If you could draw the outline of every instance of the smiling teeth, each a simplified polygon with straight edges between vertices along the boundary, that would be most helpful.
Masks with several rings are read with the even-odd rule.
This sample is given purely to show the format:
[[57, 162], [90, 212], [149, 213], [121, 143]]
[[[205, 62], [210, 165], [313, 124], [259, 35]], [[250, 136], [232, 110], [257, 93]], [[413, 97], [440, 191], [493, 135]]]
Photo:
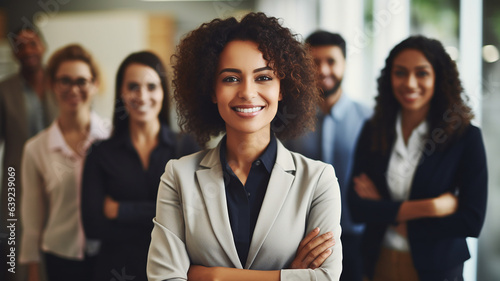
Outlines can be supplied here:
[[135, 110], [143, 112], [149, 110], [150, 106], [151, 105], [147, 104], [140, 105], [132, 103], [131, 105]]
[[250, 113], [256, 112], [262, 109], [262, 107], [245, 108], [240, 108], [236, 107], [235, 109], [237, 112]]
[[418, 98], [419, 97], [419, 93], [407, 93], [406, 96], [410, 98]]

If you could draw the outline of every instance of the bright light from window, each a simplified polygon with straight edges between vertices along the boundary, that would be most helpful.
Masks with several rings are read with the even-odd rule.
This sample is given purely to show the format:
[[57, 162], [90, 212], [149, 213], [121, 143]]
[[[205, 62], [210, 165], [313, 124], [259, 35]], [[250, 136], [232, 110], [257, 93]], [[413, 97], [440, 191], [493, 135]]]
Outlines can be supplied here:
[[491, 63], [498, 61], [500, 58], [499, 52], [497, 48], [493, 45], [484, 45], [482, 51], [483, 58], [486, 62]]
[[457, 48], [453, 46], [448, 46], [446, 47], [445, 48], [446, 52], [450, 55], [451, 59], [455, 61], [457, 60], [459, 56], [459, 52]]
[[[186, 2], [207, 2], [212, 1], [213, 3], [213, 0], [141, 0], [139, 1], [148, 2], [181, 2], [179, 3]], [[242, 0], [218, 0], [218, 2], [233, 2], [240, 1]]]

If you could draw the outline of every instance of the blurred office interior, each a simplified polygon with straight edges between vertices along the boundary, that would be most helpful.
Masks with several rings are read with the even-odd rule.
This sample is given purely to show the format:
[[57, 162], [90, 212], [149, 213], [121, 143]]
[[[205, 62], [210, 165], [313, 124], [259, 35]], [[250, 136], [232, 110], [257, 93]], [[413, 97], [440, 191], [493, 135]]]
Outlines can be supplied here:
[[278, 17], [302, 39], [315, 30], [322, 29], [339, 33], [346, 38], [348, 51], [346, 75], [343, 84], [344, 90], [352, 97], [372, 107], [376, 90], [376, 79], [390, 49], [398, 42], [412, 34], [420, 34], [439, 39], [456, 62], [470, 103], [476, 115], [475, 124], [481, 126], [487, 151], [489, 171], [489, 200], [486, 220], [480, 239], [469, 239], [473, 258], [466, 264], [465, 281], [500, 280], [500, 224], [493, 214], [500, 213], [500, 204], [496, 204], [500, 196], [500, 162], [494, 160], [500, 155], [500, 127], [496, 121], [500, 120], [500, 65], [499, 59], [500, 37], [500, 0], [353, 0], [245, 0], [205, 1], [177, 0], [1, 0], [0, 5], [0, 80], [16, 72], [18, 67], [11, 54], [9, 37], [15, 29], [35, 24], [41, 29], [48, 45], [45, 60], [55, 50], [69, 43], [80, 43], [93, 53], [100, 65], [104, 77], [102, 93], [95, 101], [94, 108], [102, 117], [110, 118], [112, 114], [115, 72], [122, 59], [131, 52], [146, 49], [154, 51], [168, 64], [178, 42], [188, 32], [203, 23], [218, 17], [239, 16], [251, 11], [259, 11]]

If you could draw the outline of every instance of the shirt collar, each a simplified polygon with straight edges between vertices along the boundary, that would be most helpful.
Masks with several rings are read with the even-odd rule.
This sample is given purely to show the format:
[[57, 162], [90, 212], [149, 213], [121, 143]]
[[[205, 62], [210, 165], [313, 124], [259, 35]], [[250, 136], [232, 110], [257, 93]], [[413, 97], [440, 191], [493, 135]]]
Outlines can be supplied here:
[[264, 152], [259, 158], [266, 168], [266, 169], [270, 174], [272, 170], [276, 161], [277, 153], [277, 143], [276, 138], [272, 132], [271, 134], [271, 138], [270, 142], [268, 146]]
[[31, 87], [25, 78], [21, 75], [19, 75], [20, 80], [24, 91], [27, 92], [31, 92], [33, 91]]
[[336, 120], [340, 120], [346, 113], [348, 109], [349, 102], [350, 100], [344, 92], [339, 92], [340, 96], [338, 101], [333, 105], [330, 111], [330, 115]]
[[[412, 132], [409, 138], [408, 143], [408, 147], [412, 146], [415, 142], [419, 142], [427, 135], [428, 131], [428, 123], [426, 119], [420, 123]], [[401, 112], [399, 112], [397, 116], [396, 123], [396, 130], [397, 138], [395, 146], [396, 151], [400, 152], [400, 154], [403, 150], [407, 152], [407, 148], [404, 143], [402, 131], [402, 121]]]
[[[168, 125], [164, 124], [160, 124], [159, 141], [159, 145], [163, 145], [168, 147], [174, 145], [176, 141], [175, 134], [169, 129]], [[126, 126], [123, 130], [113, 137], [118, 145], [123, 145], [131, 149], [135, 149], [133, 146], [130, 134], [129, 128], [130, 127]]]
[[[103, 121], [98, 115], [91, 111], [90, 118], [90, 127], [89, 134], [83, 145], [82, 149], [86, 150], [94, 140], [103, 139], [108, 138], [110, 130], [110, 122]], [[75, 155], [74, 151], [69, 147], [64, 139], [62, 132], [58, 123], [58, 119], [56, 118], [48, 129], [48, 142], [49, 150], [54, 151], [60, 150], [67, 155]]]
[[[426, 119], [424, 119], [413, 131], [411, 134], [410, 139], [415, 134], [418, 136], [422, 137], [426, 135], [428, 130], [428, 123]], [[397, 116], [396, 123], [396, 130], [398, 137], [402, 137], [402, 122], [401, 111], [400, 111]]]
[[[272, 170], [276, 161], [277, 153], [277, 142], [276, 138], [271, 131], [271, 137], [270, 142], [262, 155], [256, 160], [254, 162], [260, 161], [266, 169], [269, 174]], [[227, 154], [226, 137], [225, 135], [221, 141], [220, 154], [220, 159], [222, 167], [225, 171], [229, 171], [230, 168], [227, 162]]]
[[62, 150], [66, 153], [72, 154], [64, 139], [62, 132], [58, 124], [58, 119], [57, 120], [56, 118], [48, 129], [48, 142], [49, 150], [52, 151]]

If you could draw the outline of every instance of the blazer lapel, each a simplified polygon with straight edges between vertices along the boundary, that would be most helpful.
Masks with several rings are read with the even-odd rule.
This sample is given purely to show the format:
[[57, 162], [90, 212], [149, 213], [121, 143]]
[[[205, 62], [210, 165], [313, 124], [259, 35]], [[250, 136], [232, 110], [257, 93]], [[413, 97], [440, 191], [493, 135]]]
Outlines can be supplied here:
[[202, 192], [208, 215], [210, 219], [213, 230], [221, 246], [221, 247], [228, 256], [235, 268], [243, 268], [239, 259], [239, 258], [234, 241], [230, 224], [227, 206], [223, 176], [220, 160], [220, 144], [215, 148], [210, 150], [200, 163], [201, 169], [195, 172]]
[[29, 139], [29, 132], [28, 119], [25, 96], [24, 89], [24, 83], [22, 77], [21, 79], [21, 74], [18, 74], [10, 85], [11, 85], [11, 89], [8, 89], [13, 93], [9, 96], [12, 100], [12, 105], [16, 110], [18, 114], [15, 118], [18, 118], [19, 122], [18, 124], [22, 124], [24, 126], [21, 128], [14, 128], [27, 135], [25, 140]]
[[295, 177], [295, 165], [290, 152], [278, 141], [277, 157], [276, 162], [273, 168], [266, 193], [254, 231], [245, 268], [250, 268], [275, 221], [287, 197], [288, 192], [290, 189]]
[[47, 91], [46, 91], [42, 102], [44, 111], [44, 125], [47, 127], [52, 123], [57, 116], [58, 112], [58, 108], [57, 103], [54, 97], [55, 96]]
[[423, 198], [421, 194], [428, 194], [427, 190], [432, 187], [425, 183], [432, 182], [433, 178], [440, 175], [434, 172], [439, 171], [438, 167], [442, 158], [442, 153], [438, 151], [434, 151], [431, 153], [422, 152], [421, 158], [416, 169], [412, 182], [410, 194], [410, 199], [418, 199]]

